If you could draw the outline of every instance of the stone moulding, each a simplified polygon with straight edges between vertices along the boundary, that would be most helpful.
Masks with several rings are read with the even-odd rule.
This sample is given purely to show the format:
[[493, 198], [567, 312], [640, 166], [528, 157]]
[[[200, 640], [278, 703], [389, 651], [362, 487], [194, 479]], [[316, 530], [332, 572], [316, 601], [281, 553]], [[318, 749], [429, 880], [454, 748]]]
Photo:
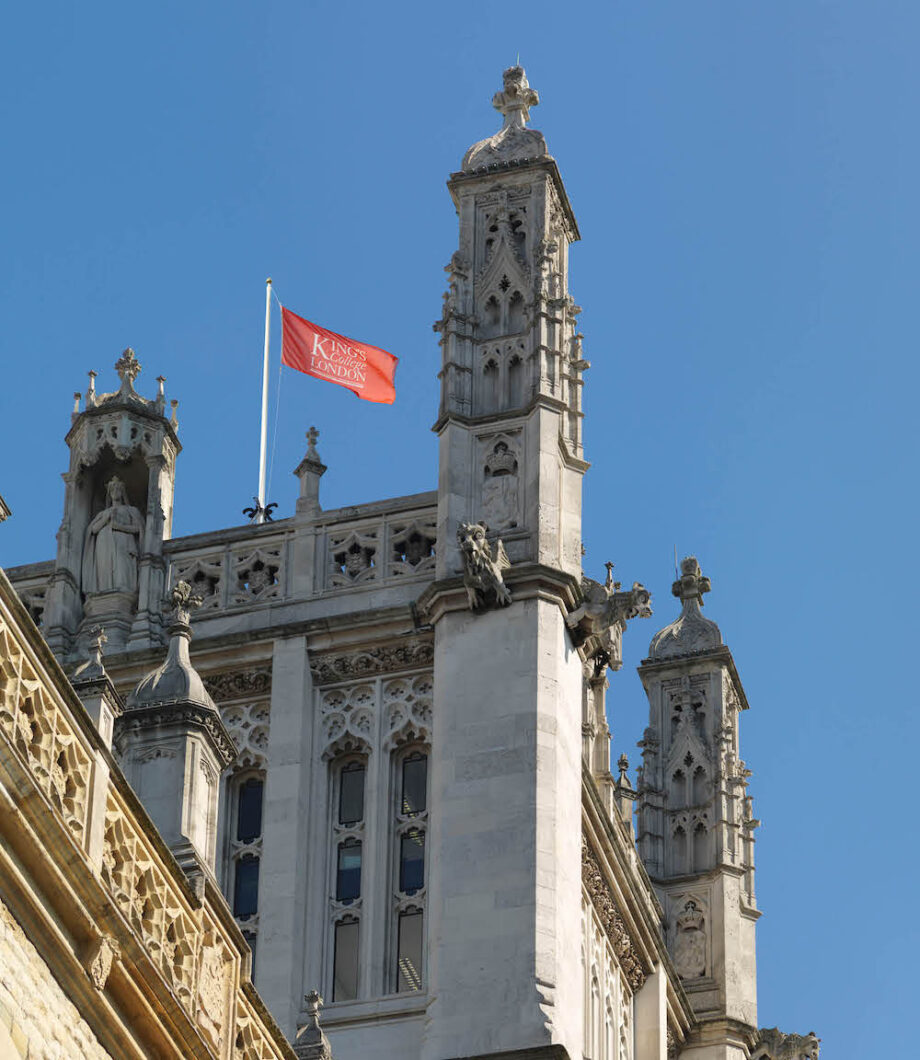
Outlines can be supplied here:
[[413, 640], [407, 642], [363, 649], [348, 653], [326, 653], [311, 657], [310, 668], [314, 683], [320, 685], [352, 679], [356, 677], [401, 671], [431, 666], [434, 656], [434, 645], [432, 640]]
[[237, 749], [216, 711], [196, 704], [187, 703], [180, 705], [166, 704], [126, 711], [117, 721], [116, 745], [123, 743], [130, 732], [150, 727], [188, 725], [206, 732], [211, 739], [225, 769], [237, 756]]
[[596, 856], [586, 840], [582, 836], [582, 880], [593, 907], [611, 942], [617, 959], [633, 991], [640, 989], [646, 980], [648, 973], [619, 911]]
[[272, 675], [271, 666], [267, 666], [238, 671], [230, 671], [201, 676], [205, 686], [215, 703], [238, 699], [246, 699], [271, 695]]

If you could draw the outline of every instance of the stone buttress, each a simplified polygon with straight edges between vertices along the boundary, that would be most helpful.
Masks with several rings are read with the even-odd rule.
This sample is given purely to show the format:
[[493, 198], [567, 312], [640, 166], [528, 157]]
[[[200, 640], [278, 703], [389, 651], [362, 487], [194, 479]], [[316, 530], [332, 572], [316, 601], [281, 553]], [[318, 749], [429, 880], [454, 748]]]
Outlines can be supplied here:
[[568, 249], [579, 233], [557, 168], [541, 134], [527, 126], [529, 108], [539, 102], [521, 67], [512, 67], [492, 102], [505, 119], [500, 132], [470, 148], [448, 186], [459, 216], [459, 247], [447, 268], [450, 281], [438, 330], [442, 353], [440, 412], [434, 428], [440, 440], [437, 580], [419, 602], [435, 629], [435, 717], [432, 757], [428, 972], [430, 997], [422, 1056], [427, 1060], [504, 1055], [582, 1057], [580, 951], [580, 822], [582, 665], [564, 620], [578, 598], [581, 572], [581, 493], [583, 472], [581, 390], [585, 362], [576, 325], [577, 308], [568, 292]]

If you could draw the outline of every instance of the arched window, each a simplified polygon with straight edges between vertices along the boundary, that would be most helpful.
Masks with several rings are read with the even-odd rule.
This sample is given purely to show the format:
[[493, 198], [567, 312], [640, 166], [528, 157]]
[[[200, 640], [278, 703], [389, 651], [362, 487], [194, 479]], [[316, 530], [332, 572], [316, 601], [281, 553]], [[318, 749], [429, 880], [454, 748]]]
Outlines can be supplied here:
[[333, 763], [331, 771], [331, 855], [332, 865], [331, 896], [332, 1001], [355, 1000], [360, 994], [361, 919], [366, 801], [367, 760], [362, 756], [352, 755]]
[[428, 794], [428, 755], [423, 749], [413, 748], [394, 758], [396, 795], [395, 818], [396, 899], [395, 906], [395, 984], [397, 992], [418, 991], [422, 989], [425, 948], [424, 919], [424, 892], [426, 881], [426, 859], [425, 854]]
[[226, 863], [225, 890], [234, 915], [253, 951], [252, 972], [254, 977], [259, 905], [259, 880], [262, 849], [263, 819], [263, 806], [265, 783], [264, 774], [248, 771], [230, 777], [227, 789], [227, 822], [225, 830], [227, 858]]

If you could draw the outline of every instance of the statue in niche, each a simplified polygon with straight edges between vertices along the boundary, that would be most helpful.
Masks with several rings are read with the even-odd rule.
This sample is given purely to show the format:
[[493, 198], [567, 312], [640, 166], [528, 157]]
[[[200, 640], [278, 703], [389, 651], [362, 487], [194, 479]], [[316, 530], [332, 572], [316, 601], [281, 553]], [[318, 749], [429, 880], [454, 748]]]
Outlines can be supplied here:
[[482, 498], [482, 508], [485, 521], [496, 530], [510, 529], [518, 526], [518, 489], [517, 460], [505, 441], [499, 440], [494, 446], [486, 462]]
[[676, 921], [677, 934], [673, 955], [675, 967], [682, 979], [693, 979], [703, 977], [706, 972], [706, 942], [703, 927], [703, 915], [695, 901], [691, 899], [686, 902], [682, 911]]
[[120, 478], [113, 476], [106, 486], [107, 504], [90, 523], [87, 531], [82, 564], [83, 593], [88, 594], [114, 591], [132, 593], [137, 592], [137, 568], [140, 536], [144, 528], [144, 520], [139, 510], [130, 504], [124, 484]]

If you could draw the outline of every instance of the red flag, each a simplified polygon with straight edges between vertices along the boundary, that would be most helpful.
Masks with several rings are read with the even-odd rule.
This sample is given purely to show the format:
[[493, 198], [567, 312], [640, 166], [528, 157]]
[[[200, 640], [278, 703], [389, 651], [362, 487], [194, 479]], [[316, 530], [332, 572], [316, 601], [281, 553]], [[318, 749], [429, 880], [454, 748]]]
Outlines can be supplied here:
[[282, 306], [282, 363], [308, 375], [335, 383], [350, 389], [360, 398], [371, 401], [392, 404], [395, 398], [395, 386], [394, 379], [398, 358], [378, 347], [358, 342], [320, 327], [299, 316]]

